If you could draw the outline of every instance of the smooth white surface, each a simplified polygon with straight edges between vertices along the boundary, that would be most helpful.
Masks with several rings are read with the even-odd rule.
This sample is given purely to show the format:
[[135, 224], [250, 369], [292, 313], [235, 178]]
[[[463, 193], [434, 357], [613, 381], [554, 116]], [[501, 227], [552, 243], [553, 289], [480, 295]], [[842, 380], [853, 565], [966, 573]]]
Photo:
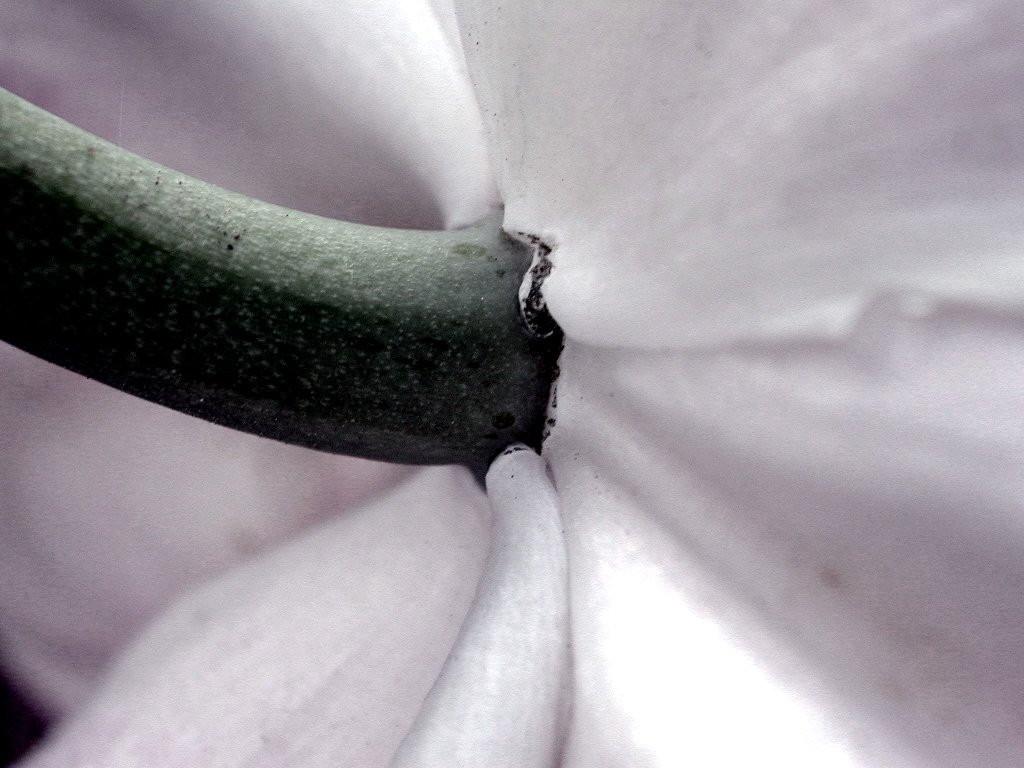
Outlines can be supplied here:
[[58, 716], [83, 703], [113, 654], [179, 592], [336, 515], [347, 513], [361, 500], [409, 475], [410, 469], [321, 454], [247, 436], [161, 408], [87, 380], [4, 345], [0, 347], [0, 581], [0, 621], [5, 665], [45, 711]]
[[288, 766], [319, 768], [386, 766], [441, 668], [470, 603], [485, 555], [489, 513], [484, 495], [463, 469], [437, 469], [418, 473], [401, 486], [351, 514], [333, 519], [282, 547], [237, 568], [177, 601], [117, 662], [96, 697], [50, 738], [48, 746], [22, 764], [27, 768], [136, 768], [214, 768]]
[[473, 223], [497, 203], [474, 97], [469, 85], [449, 3], [428, 0], [346, 3], [312, 0], [153, 3], [142, 0], [37, 0], [0, 3], [0, 84], [79, 125], [129, 149], [203, 179], [277, 203], [343, 219], [386, 225], [435, 228]]
[[554, 247], [554, 270], [545, 287], [548, 304], [570, 337], [596, 345], [691, 346], [798, 331], [841, 335], [879, 292], [916, 289], [1019, 306], [1024, 294], [1024, 262], [1019, 255], [1024, 233], [1024, 106], [1019, 95], [1024, 73], [1024, 7], [1013, 0], [860, 0], [838, 4], [815, 0], [708, 2], [645, 0], [623, 3], [469, 0], [457, 3], [465, 46], [492, 146], [509, 228], [539, 235]]
[[737, 765], [754, 758], [768, 765], [1017, 766], [1024, 760], [1019, 714], [1024, 706], [1024, 604], [1019, 598], [1024, 579], [1024, 378], [1024, 322], [957, 303], [924, 308], [907, 297], [890, 297], [869, 308], [847, 340], [834, 343], [795, 342], [676, 354], [594, 349], [570, 342], [563, 357], [557, 424], [546, 446], [567, 522], [577, 689], [569, 765]]
[[568, 582], [562, 523], [557, 496], [548, 476], [545, 461], [523, 445], [495, 459], [487, 474], [487, 488], [492, 510], [491, 547], [471, 609], [441, 673], [397, 755], [391, 768], [474, 768], [493, 765], [505, 768], [553, 768], [559, 764], [569, 709], [570, 652]]
[[457, 5], [506, 206], [506, 227], [546, 238], [554, 268], [544, 288], [549, 308], [567, 333], [555, 426], [545, 447], [567, 523], [576, 691], [567, 767], [700, 765], [1019, 766], [1024, 760], [1020, 713], [1024, 708], [1024, 507], [1024, 324], [1019, 309], [1024, 283], [1024, 129], [1022, 9], [1010, 2], [699, 3], [467, 2]]

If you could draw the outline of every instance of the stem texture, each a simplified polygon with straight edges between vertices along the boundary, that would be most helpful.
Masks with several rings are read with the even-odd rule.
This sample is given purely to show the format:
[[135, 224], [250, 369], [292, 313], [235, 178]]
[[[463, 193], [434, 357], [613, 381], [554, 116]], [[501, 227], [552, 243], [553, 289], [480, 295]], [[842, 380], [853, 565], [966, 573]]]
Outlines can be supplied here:
[[560, 337], [537, 339], [520, 319], [518, 289], [532, 258], [528, 248], [502, 234], [495, 219], [466, 230], [435, 232], [391, 230], [339, 222], [270, 205], [203, 183], [122, 150], [0, 89], [0, 338], [33, 354], [143, 398], [233, 428], [316, 449], [405, 463], [463, 463], [480, 466], [515, 439], [538, 445]]

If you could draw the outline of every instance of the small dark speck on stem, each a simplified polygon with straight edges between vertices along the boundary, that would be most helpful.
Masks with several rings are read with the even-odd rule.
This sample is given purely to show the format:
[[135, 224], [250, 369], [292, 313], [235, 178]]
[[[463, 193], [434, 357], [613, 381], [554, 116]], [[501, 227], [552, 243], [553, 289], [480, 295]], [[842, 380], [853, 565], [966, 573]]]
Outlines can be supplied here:
[[498, 429], [505, 429], [511, 427], [516, 421], [515, 417], [512, 413], [505, 411], [495, 414], [492, 420], [493, 426]]

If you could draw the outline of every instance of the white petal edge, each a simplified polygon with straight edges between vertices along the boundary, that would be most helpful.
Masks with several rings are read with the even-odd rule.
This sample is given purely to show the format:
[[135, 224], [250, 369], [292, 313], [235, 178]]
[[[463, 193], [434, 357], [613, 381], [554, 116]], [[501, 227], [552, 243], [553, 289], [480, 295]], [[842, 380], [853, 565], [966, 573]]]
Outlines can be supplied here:
[[231, 3], [170, 3], [37, 0], [31, 3], [0, 3], [0, 84], [81, 126], [141, 154], [207, 180], [275, 203], [345, 219], [392, 226], [437, 227], [471, 223], [492, 211], [497, 201], [487, 161], [481, 121], [458, 38], [452, 34], [453, 10], [445, 0], [339, 3], [328, 0], [243, 0]]
[[487, 488], [492, 507], [492, 544], [472, 608], [440, 676], [392, 764], [392, 768], [478, 768], [485, 765], [506, 768], [552, 768], [558, 764], [567, 717], [570, 654], [566, 559], [559, 505], [543, 459], [523, 446], [509, 449], [495, 460], [487, 475]]
[[4, 665], [40, 709], [53, 716], [65, 714], [85, 701], [114, 653], [179, 593], [333, 516], [346, 514], [361, 502], [409, 476], [410, 468], [318, 453], [239, 433], [150, 404], [0, 344], [0, 425], [0, 510], [0, 609]]
[[283, 766], [385, 768], [442, 666], [472, 599], [486, 553], [488, 508], [483, 494], [464, 468], [446, 467], [421, 470], [395, 490], [215, 579], [176, 602], [119, 657], [96, 696], [55, 729], [20, 768], [267, 768]]

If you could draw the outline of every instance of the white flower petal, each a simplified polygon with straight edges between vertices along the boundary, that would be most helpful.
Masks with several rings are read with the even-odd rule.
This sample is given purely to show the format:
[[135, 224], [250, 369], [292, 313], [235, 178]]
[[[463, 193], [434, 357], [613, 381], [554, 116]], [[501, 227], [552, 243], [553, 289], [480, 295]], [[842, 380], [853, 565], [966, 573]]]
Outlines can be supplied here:
[[178, 592], [330, 517], [345, 513], [362, 499], [400, 480], [410, 469], [322, 454], [244, 435], [146, 403], [33, 358], [8, 346], [0, 346], [3, 385], [0, 389], [0, 493], [0, 625], [4, 644], [3, 661], [40, 706], [52, 715], [67, 712], [82, 702], [114, 652]]
[[844, 331], [875, 294], [911, 288], [1019, 305], [1024, 297], [1024, 105], [1020, 85], [1024, 78], [1024, 6], [1012, 0], [857, 1], [840, 5], [810, 0], [683, 3], [652, 0], [598, 6], [585, 2], [474, 2], [458, 3], [468, 59], [489, 129], [506, 206], [506, 225], [544, 238], [556, 249], [545, 293], [553, 313], [571, 337], [597, 345], [688, 346], [759, 335]]
[[418, 472], [410, 482], [354, 513], [329, 522], [284, 547], [240, 567], [178, 602], [120, 659], [97, 697], [56, 731], [43, 748], [23, 763], [23, 768], [83, 768], [119, 766], [157, 768], [220, 768], [294, 765], [309, 768], [386, 766], [439, 672], [469, 606], [486, 551], [488, 511], [483, 495], [463, 469], [437, 468]]
[[558, 499], [548, 477], [545, 461], [525, 447], [513, 447], [493, 462], [486, 479], [493, 512], [491, 548], [472, 608], [440, 676], [391, 768], [474, 768], [491, 765], [506, 768], [541, 768], [558, 764], [567, 717], [569, 672], [569, 626], [566, 561]]
[[567, 765], [722, 766], [744, 765], [1020, 766], [1024, 761], [1024, 666], [1022, 656], [1024, 561], [1024, 321], [961, 303], [929, 303], [914, 295], [891, 295], [873, 304], [843, 341], [767, 343], [713, 351], [670, 354], [599, 349], [569, 342], [561, 363], [556, 426], [546, 446], [567, 520], [576, 675], [575, 724]]
[[1024, 329], [1018, 315], [1024, 280], [1023, 196], [1024, 55], [1015, 35], [1024, 15], [1014, 3], [915, 2], [682, 4], [642, 2], [597, 9], [584, 3], [461, 4], [465, 45], [491, 135], [510, 228], [538, 235], [555, 248], [544, 296], [570, 339], [561, 366], [556, 425], [546, 446], [567, 520], [576, 676], [575, 716], [567, 756], [568, 766], [661, 765], [1021, 765], [1024, 669], [1018, 661], [1024, 610], [1015, 597], [1024, 581], [1022, 511]]
[[36, 0], [31, 3], [0, 3], [0, 84], [121, 145], [196, 176], [275, 202], [341, 218], [384, 224], [433, 227], [469, 223], [485, 215], [496, 202], [475, 98], [469, 85], [449, 3], [430, 0], [349, 3], [254, 0], [226, 3], [175, 3]]

